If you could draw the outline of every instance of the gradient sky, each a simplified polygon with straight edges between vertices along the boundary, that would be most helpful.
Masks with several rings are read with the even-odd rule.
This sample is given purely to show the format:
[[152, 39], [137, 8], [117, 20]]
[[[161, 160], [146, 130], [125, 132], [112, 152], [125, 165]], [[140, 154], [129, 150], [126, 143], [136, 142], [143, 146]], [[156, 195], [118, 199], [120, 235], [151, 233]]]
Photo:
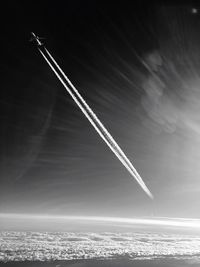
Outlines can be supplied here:
[[[200, 218], [199, 208], [200, 196], [200, 58], [200, 14], [192, 12], [193, 5], [174, 6], [153, 4], [149, 7], [141, 1], [137, 4], [96, 1], [81, 1], [45, 2], [41, 5], [31, 1], [25, 2], [9, 3], [7, 7], [2, 8], [1, 25], [1, 62], [0, 123], [0, 213], [19, 213], [134, 217], [149, 216], [188, 217]], [[153, 201], [148, 198], [137, 183], [131, 179], [130, 175], [100, 138], [66, 92], [39, 53], [34, 45], [28, 42], [31, 30], [45, 39], [46, 46], [95, 112], [105, 125], [128, 156], [155, 197]]]

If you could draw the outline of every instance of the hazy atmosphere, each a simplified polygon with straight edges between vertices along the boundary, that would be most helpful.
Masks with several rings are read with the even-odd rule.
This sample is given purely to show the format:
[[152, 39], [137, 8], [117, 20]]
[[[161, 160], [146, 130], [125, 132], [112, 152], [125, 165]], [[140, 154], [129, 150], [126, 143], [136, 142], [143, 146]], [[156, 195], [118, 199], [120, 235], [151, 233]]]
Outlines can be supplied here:
[[200, 258], [200, 214], [199, 210], [200, 196], [200, 58], [200, 7], [193, 2], [178, 4], [161, 1], [152, 1], [147, 4], [143, 1], [110, 1], [75, 0], [71, 1], [10, 1], [2, 6], [0, 19], [1, 47], [0, 134], [0, 266], [59, 267], [126, 267], [130, 266], [141, 267], [178, 267], [199, 266]]
[[[4, 8], [5, 14], [9, 14], [7, 21], [1, 25], [3, 40], [1, 44], [1, 124], [0, 213], [17, 213], [132, 217], [155, 216], [199, 218], [199, 180], [200, 136], [199, 111], [200, 107], [199, 92], [199, 48], [200, 42], [199, 25], [200, 21], [198, 10], [191, 5], [176, 6], [133, 4], [109, 3], [89, 1], [67, 1], [56, 4], [52, 2], [44, 3], [39, 7], [31, 1], [27, 3], [13, 3]], [[85, 99], [125, 152], [154, 196], [154, 201], [149, 198], [99, 137], [69, 96], [45, 62], [34, 45], [28, 42], [31, 30], [43, 38], [46, 46]]]

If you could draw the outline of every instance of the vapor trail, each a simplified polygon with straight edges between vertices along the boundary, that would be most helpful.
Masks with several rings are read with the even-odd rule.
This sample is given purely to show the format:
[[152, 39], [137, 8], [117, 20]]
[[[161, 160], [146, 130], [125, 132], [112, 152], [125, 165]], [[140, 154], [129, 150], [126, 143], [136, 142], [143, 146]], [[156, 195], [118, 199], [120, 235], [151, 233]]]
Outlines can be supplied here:
[[[42, 55], [48, 64], [67, 91], [89, 121], [95, 129], [100, 136], [105, 142], [112, 151], [126, 168], [129, 172], [133, 178], [135, 178], [141, 187], [147, 194], [150, 198], [153, 198], [153, 196], [138, 173], [130, 161], [119, 146], [114, 139], [101, 122], [97, 117], [96, 115], [88, 105], [75, 87], [71, 82], [51, 55], [48, 50], [44, 47], [44, 52], [42, 51], [40, 47], [38, 47], [39, 50]], [[57, 68], [58, 69], [61, 74], [61, 76], [56, 69]], [[44, 54], [47, 53], [48, 57]], [[70, 87], [66, 84], [69, 83]], [[53, 64], [50, 62], [51, 60]]]

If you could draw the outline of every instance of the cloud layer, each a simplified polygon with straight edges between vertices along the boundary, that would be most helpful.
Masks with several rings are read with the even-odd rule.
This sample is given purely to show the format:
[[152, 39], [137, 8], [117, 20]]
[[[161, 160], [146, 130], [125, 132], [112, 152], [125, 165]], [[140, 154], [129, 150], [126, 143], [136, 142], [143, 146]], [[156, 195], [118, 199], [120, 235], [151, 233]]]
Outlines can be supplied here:
[[55, 232], [54, 233], [50, 232], [43, 233], [39, 232], [0, 232], [0, 239], [1, 246], [0, 257], [0, 261], [6, 262], [11, 261], [38, 261], [61, 260], [90, 259], [114, 259], [119, 258], [142, 259], [155, 259], [170, 258], [192, 260], [190, 259], [200, 260], [199, 256], [200, 252], [200, 236], [166, 234], [134, 233], [112, 233], [108, 232], [100, 233], [75, 233], [71, 232], [67, 233]]

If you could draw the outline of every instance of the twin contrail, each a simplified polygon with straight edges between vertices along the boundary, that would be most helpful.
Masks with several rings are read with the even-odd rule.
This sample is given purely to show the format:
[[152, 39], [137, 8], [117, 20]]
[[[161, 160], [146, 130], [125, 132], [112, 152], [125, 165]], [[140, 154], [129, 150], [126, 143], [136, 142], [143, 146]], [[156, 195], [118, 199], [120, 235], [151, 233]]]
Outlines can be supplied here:
[[[151, 199], [153, 196], [147, 187], [137, 171], [114, 139], [101, 122], [93, 111], [86, 102], [72, 83], [62, 70], [50, 53], [38, 39], [36, 39], [38, 44], [38, 49], [43, 57], [46, 61], [57, 77], [75, 102], [92, 125], [100, 136], [105, 142], [112, 151], [126, 168], [129, 172], [133, 178], [135, 178], [141, 187], [147, 194]], [[34, 37], [38, 38], [37, 36]]]

